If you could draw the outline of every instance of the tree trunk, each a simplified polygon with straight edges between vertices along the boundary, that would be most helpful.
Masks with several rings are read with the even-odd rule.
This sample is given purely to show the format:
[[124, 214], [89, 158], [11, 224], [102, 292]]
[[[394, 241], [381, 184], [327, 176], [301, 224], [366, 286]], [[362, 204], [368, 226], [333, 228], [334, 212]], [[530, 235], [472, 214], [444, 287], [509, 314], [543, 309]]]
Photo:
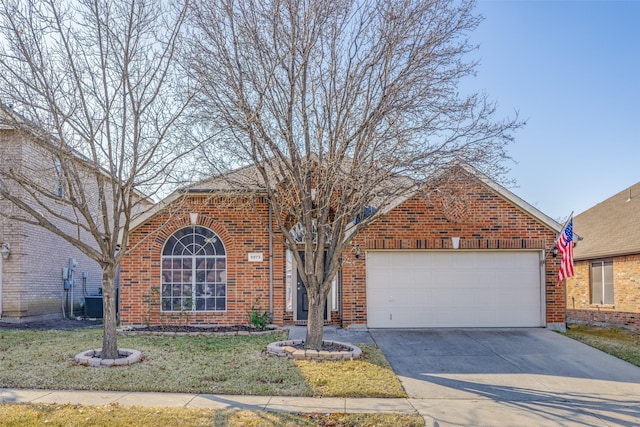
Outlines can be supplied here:
[[116, 359], [119, 355], [118, 351], [116, 329], [117, 325], [116, 318], [116, 292], [115, 285], [116, 265], [109, 264], [103, 267], [102, 285], [103, 293], [103, 340], [101, 357], [104, 359]]
[[321, 350], [323, 341], [324, 314], [326, 307], [326, 295], [322, 295], [320, 290], [312, 290], [307, 287], [307, 292], [309, 300], [309, 309], [307, 323], [307, 331], [305, 343], [305, 349]]

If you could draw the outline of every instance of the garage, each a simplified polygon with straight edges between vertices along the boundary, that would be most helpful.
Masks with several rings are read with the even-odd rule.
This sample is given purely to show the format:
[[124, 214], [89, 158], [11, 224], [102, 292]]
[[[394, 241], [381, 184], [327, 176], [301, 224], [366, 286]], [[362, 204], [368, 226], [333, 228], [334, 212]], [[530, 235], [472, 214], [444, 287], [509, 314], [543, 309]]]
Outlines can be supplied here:
[[371, 251], [367, 253], [367, 310], [368, 326], [372, 328], [482, 327], [544, 327], [543, 276], [544, 267], [541, 262], [542, 253], [538, 251], [453, 251]]

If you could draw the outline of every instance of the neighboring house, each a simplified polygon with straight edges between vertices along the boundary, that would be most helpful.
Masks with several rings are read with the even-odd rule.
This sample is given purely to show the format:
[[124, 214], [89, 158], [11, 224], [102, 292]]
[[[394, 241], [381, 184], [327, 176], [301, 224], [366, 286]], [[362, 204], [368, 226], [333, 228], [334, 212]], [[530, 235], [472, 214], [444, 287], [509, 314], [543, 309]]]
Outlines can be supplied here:
[[567, 279], [567, 317], [569, 322], [615, 325], [627, 327], [640, 328], [640, 182], [574, 217], [574, 232], [582, 238], [574, 248], [575, 277]]
[[[561, 225], [483, 175], [469, 168], [465, 184], [426, 188], [396, 205], [352, 239], [342, 258], [342, 269], [328, 298], [326, 322], [343, 326], [394, 327], [545, 327], [562, 330], [565, 326], [565, 288], [556, 282], [560, 259], [550, 256]], [[296, 266], [276, 235], [271, 240], [265, 226], [274, 223], [267, 200], [258, 194], [239, 194], [213, 178], [170, 197], [139, 218], [132, 227], [127, 255], [121, 265], [121, 294], [120, 319], [122, 325], [205, 324], [231, 325], [248, 323], [247, 313], [257, 301], [261, 308], [270, 310], [272, 322], [277, 325], [306, 323], [308, 307], [304, 287], [298, 280]]]
[[[63, 313], [69, 317], [72, 298], [76, 308], [75, 315], [83, 315], [78, 306], [83, 301], [83, 288], [89, 295], [96, 295], [101, 284], [102, 273], [99, 264], [87, 257], [78, 249], [60, 237], [40, 227], [13, 220], [9, 220], [0, 215], [0, 249], [5, 247], [6, 257], [0, 257], [0, 320], [4, 322], [19, 322], [62, 317]], [[10, 126], [0, 125], [0, 167], [29, 168], [45, 182], [50, 182], [52, 192], [64, 197], [64, 190], [55, 159], [41, 149], [31, 140], [29, 135], [18, 131]], [[73, 274], [68, 274], [68, 278], [75, 280], [75, 286], [64, 289], [63, 268], [75, 267]], [[14, 209], [9, 202], [0, 198], [0, 209], [4, 213], [10, 213]], [[17, 187], [8, 182], [14, 192], [22, 191]]]

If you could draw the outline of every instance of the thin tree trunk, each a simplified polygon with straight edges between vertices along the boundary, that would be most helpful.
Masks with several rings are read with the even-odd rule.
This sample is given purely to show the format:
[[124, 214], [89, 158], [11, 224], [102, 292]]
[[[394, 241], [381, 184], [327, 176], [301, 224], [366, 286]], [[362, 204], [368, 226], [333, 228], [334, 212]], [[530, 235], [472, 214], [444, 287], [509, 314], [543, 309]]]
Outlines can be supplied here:
[[309, 310], [307, 322], [307, 333], [305, 343], [305, 348], [317, 350], [321, 350], [323, 342], [324, 315], [326, 307], [326, 296], [323, 296], [319, 290], [313, 290], [307, 289], [309, 301]]
[[115, 280], [116, 266], [111, 264], [103, 267], [102, 287], [103, 289], [103, 338], [102, 351], [101, 355], [103, 359], [115, 359], [119, 356], [117, 343], [116, 326], [116, 299]]

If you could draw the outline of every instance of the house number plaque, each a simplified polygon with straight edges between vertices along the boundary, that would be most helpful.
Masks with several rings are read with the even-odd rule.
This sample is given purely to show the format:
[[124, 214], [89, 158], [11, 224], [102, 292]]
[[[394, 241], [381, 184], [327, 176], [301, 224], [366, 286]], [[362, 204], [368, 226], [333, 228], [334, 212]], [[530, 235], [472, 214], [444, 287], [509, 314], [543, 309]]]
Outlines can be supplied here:
[[248, 262], [262, 262], [263, 260], [263, 253], [253, 252], [249, 253], [248, 254]]

